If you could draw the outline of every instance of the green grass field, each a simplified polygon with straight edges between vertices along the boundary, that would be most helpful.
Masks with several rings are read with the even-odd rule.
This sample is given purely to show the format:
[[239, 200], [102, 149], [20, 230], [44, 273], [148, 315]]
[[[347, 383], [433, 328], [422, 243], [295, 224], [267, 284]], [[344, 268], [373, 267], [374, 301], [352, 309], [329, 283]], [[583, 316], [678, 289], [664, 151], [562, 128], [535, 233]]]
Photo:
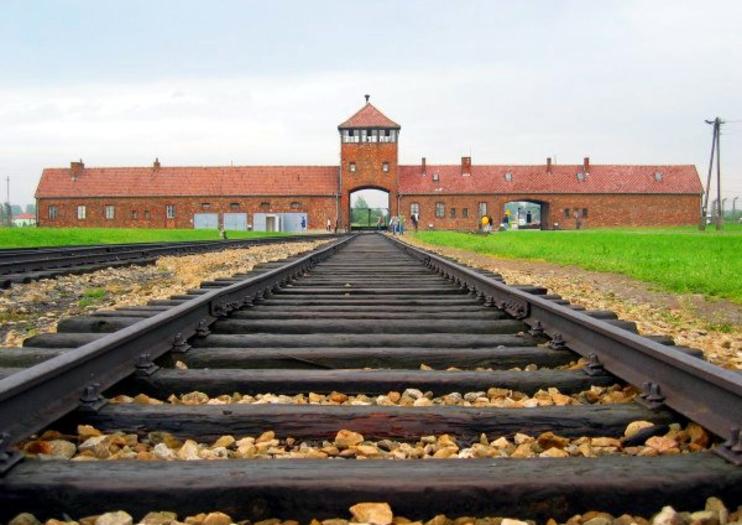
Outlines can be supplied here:
[[[220, 237], [216, 230], [173, 229], [98, 228], [0, 228], [0, 248], [83, 245], [92, 244], [105, 244], [138, 243], [172, 241], [216, 240]], [[228, 239], [265, 237], [287, 235], [282, 233], [269, 232], [227, 231]]]
[[600, 229], [576, 231], [511, 231], [494, 233], [488, 236], [453, 232], [422, 232], [416, 235], [418, 239], [432, 245], [447, 246], [510, 259], [530, 259], [577, 266], [590, 270], [619, 273], [654, 284], [671, 291], [697, 293], [731, 300], [742, 304], [742, 225], [727, 225], [721, 233], [711, 229], [701, 233], [693, 227], [630, 229]]

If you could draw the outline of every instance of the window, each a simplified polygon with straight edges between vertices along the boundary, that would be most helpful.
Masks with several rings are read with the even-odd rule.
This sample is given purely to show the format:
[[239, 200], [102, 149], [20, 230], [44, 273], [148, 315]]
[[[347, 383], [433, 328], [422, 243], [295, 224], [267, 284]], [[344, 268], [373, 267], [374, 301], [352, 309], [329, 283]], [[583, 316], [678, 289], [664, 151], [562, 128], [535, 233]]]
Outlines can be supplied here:
[[166, 208], [166, 218], [169, 219], [174, 219], [175, 217], [175, 206], [173, 205], [167, 205]]
[[468, 208], [462, 208], [462, 217], [464, 218], [468, 218]]
[[356, 171], [356, 163], [354, 162], [350, 162], [349, 166], [349, 170], [351, 173], [355, 173]]
[[385, 161], [382, 164], [382, 171], [385, 172], [389, 172], [389, 163]]
[[77, 216], [78, 220], [82, 220], [86, 219], [86, 206], [80, 204], [77, 208]]
[[432, 179], [434, 182], [438, 182], [439, 180], [439, 174], [436, 173], [432, 175]]
[[263, 209], [269, 209], [270, 207], [270, 202], [268, 201], [264, 201], [260, 203], [260, 207]]
[[661, 182], [663, 179], [663, 175], [661, 172], [657, 171], [656, 173], [655, 171], [654, 177], [657, 182]]
[[582, 215], [580, 215], [584, 218], [587, 218], [588, 216], [588, 210], [587, 208], [583, 208], [582, 211]]
[[410, 208], [410, 215], [415, 215], [416, 213], [419, 217], [420, 210], [420, 206], [419, 203], [411, 203]]
[[149, 220], [151, 217], [150, 210], [146, 209], [145, 211], [144, 209], [144, 218], [145, 220]]
[[297, 209], [301, 208], [301, 202], [297, 201], [293, 201], [292, 203], [291, 201], [290, 207], [293, 209]]
[[209, 209], [211, 206], [212, 205], [208, 202], [202, 202], [201, 205], [202, 209]]
[[57, 206], [49, 206], [48, 209], [48, 219], [53, 220], [57, 219], [58, 214], [58, 210]]
[[456, 218], [456, 208], [452, 207], [449, 212], [450, 218]]
[[512, 172], [506, 172], [504, 176], [505, 181], [510, 182], [511, 180], [512, 182], [513, 176]]
[[478, 204], [478, 209], [479, 217], [483, 217], [483, 216], [487, 215], [487, 203], [485, 202], [481, 202], [479, 203]]
[[577, 172], [576, 175], [577, 180], [580, 181], [585, 181], [586, 179], [586, 173], [584, 172]]
[[138, 217], [138, 211], [136, 210], [132, 210], [131, 209], [130, 214], [131, 219], [137, 219]]
[[104, 210], [105, 214], [105, 219], [110, 220], [114, 219], [115, 217], [115, 207], [112, 205], [106, 205]]
[[445, 204], [442, 202], [437, 202], [435, 206], [435, 216], [438, 218], [444, 218], [445, 216]]
[[235, 210], [240, 208], [240, 203], [238, 202], [231, 202], [229, 205], [230, 209]]
[[569, 208], [565, 208], [564, 211], [564, 217], [566, 218], [570, 218], [570, 210]]

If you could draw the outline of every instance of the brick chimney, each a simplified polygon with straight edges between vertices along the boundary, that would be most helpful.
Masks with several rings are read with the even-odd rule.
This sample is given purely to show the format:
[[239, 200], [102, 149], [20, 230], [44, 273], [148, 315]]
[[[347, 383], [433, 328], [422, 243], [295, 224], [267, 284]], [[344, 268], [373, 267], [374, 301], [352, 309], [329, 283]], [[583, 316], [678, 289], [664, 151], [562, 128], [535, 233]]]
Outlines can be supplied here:
[[422, 157], [421, 164], [421, 171], [422, 175], [426, 175], [426, 158], [424, 157]]
[[159, 158], [156, 158], [153, 164], [153, 168], [156, 170], [159, 170], [161, 167], [161, 162], [160, 164]]
[[464, 176], [469, 176], [471, 173], [471, 157], [462, 157], [461, 160], [461, 174]]
[[546, 162], [546, 170], [547, 174], [551, 174], [552, 172], [552, 159], [551, 157], [547, 157]]
[[585, 173], [589, 173], [590, 169], [590, 159], [589, 157], [585, 157], [583, 161], [583, 170]]
[[79, 161], [72, 161], [70, 164], [71, 176], [73, 180], [75, 180], [82, 175], [84, 168], [84, 164], [81, 158]]

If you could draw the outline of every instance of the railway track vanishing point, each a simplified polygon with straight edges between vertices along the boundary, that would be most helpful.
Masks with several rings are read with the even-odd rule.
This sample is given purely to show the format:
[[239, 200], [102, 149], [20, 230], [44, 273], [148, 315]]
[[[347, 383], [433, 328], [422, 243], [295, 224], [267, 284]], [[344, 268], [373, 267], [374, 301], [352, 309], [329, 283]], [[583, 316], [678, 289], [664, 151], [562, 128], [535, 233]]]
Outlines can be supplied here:
[[[509, 515], [559, 519], [594, 508], [615, 513], [651, 513], [667, 503], [683, 508], [715, 495], [734, 505], [742, 503], [741, 453], [742, 381], [739, 375], [704, 362], [693, 350], [675, 346], [664, 337], [643, 338], [609, 312], [584, 311], [542, 288], [508, 286], [495, 274], [476, 270], [381, 235], [357, 235], [337, 239], [312, 252], [233, 278], [204, 283], [201, 288], [167, 301], [61, 321], [58, 333], [31, 337], [22, 348], [0, 351], [0, 472], [0, 519], [28, 510], [42, 516], [95, 514], [119, 508], [138, 516], [163, 507], [193, 513], [217, 509], [240, 519], [333, 517], [359, 501], [388, 501], [399, 515]], [[164, 431], [180, 438], [206, 442], [225, 435], [254, 436], [268, 431], [308, 442], [331, 442], [345, 428], [371, 440], [416, 441], [423, 436], [447, 434], [464, 446], [488, 439], [549, 433], [569, 438], [605, 436], [630, 444], [623, 431], [633, 421], [649, 422], [640, 438], [649, 438], [668, 425], [688, 420], [701, 424], [720, 439], [710, 450], [652, 457], [621, 455], [521, 459], [494, 457], [445, 460], [361, 461], [346, 453], [347, 459], [230, 459], [223, 461], [42, 461], [23, 458], [13, 445], [47, 428], [73, 434], [78, 425], [142, 436]], [[436, 404], [429, 400], [457, 392], [479, 392], [494, 387], [532, 394], [551, 387], [567, 396], [623, 381], [643, 388], [635, 403], [506, 408]], [[362, 399], [359, 403], [120, 404], [108, 401], [118, 395], [143, 393], [159, 400], [195, 391], [214, 397], [235, 392], [248, 396], [341, 392]], [[412, 406], [374, 404], [364, 400], [401, 390], [417, 399]], [[582, 370], [567, 366], [581, 356], [587, 360]]]

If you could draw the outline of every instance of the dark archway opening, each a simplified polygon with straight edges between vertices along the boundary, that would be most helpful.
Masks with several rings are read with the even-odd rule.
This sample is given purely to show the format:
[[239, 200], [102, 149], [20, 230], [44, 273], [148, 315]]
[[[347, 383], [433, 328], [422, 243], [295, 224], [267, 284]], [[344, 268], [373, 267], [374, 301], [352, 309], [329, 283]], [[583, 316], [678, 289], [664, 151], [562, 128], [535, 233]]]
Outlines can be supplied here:
[[350, 207], [349, 213], [351, 230], [381, 230], [385, 229], [389, 223], [390, 215], [390, 195], [388, 191], [376, 188], [363, 188], [351, 192], [349, 201]]
[[[502, 223], [507, 223], [507, 229], [534, 230], [541, 230], [549, 228], [549, 204], [542, 201], [520, 200], [507, 202], [504, 206]], [[504, 218], [507, 217], [507, 222]]]

